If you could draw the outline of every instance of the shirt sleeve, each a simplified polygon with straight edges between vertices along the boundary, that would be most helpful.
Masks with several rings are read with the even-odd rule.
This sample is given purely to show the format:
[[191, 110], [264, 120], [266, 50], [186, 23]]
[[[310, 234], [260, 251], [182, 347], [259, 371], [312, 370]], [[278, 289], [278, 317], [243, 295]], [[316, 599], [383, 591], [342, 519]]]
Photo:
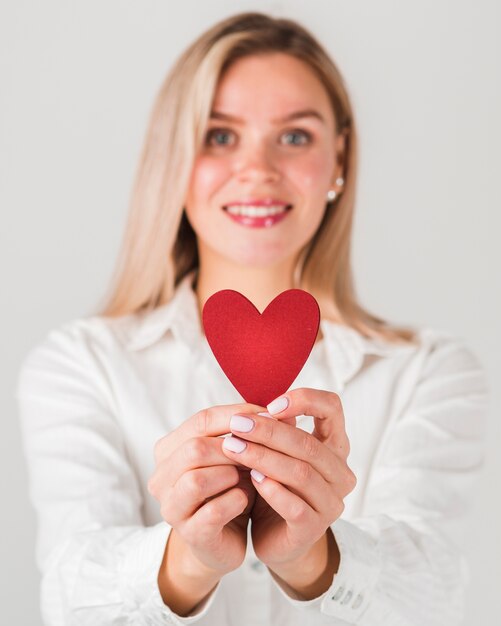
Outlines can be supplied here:
[[317, 598], [304, 601], [293, 590], [272, 574], [273, 583], [287, 602], [298, 610], [306, 611], [311, 624], [325, 625], [325, 616], [331, 616], [333, 624], [404, 626], [457, 626], [464, 618], [464, 595], [471, 575], [462, 550], [474, 489], [484, 462], [486, 419], [490, 393], [485, 371], [471, 350], [460, 340], [448, 336], [436, 342], [424, 361], [419, 380], [406, 406], [388, 427], [367, 488], [362, 515], [349, 521], [339, 517], [331, 526], [341, 556], [339, 568], [329, 589]]
[[71, 324], [52, 332], [25, 357], [19, 372], [16, 391], [24, 450], [27, 466], [31, 500], [37, 515], [36, 561], [41, 574], [40, 600], [43, 623], [50, 626], [130, 624], [188, 624], [199, 620], [209, 611], [220, 584], [186, 617], [180, 617], [164, 604], [158, 586], [157, 577], [171, 528], [165, 521], [146, 528], [141, 517], [142, 497], [137, 475], [129, 463], [120, 428], [113, 413], [106, 384], [98, 372], [91, 344], [80, 326]]

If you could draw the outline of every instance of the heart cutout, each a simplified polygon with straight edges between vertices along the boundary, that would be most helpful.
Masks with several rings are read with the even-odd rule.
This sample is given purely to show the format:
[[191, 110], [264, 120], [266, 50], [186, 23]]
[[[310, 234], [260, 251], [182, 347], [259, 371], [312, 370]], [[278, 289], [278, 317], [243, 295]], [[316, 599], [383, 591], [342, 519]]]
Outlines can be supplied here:
[[261, 314], [251, 301], [235, 290], [226, 289], [217, 292], [208, 298], [203, 308], [202, 319], [206, 337], [213, 354], [227, 377], [246, 402], [264, 406], [288, 390], [302, 369], [315, 343], [320, 321], [320, 310], [316, 299], [306, 291], [299, 289], [290, 289], [278, 295]]

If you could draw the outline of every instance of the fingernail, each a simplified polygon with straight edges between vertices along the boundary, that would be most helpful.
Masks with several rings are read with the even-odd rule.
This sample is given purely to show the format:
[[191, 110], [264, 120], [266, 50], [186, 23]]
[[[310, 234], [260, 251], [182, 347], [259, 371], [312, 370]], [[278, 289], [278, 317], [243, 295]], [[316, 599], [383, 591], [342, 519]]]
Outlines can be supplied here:
[[258, 414], [258, 415], [263, 416], [270, 418], [273, 416], [270, 413], [266, 412], [261, 412], [259, 413]]
[[232, 415], [230, 421], [230, 426], [231, 430], [243, 432], [250, 432], [254, 428], [255, 422], [250, 418], [239, 415]]
[[226, 449], [237, 453], [241, 453], [247, 446], [246, 442], [233, 436], [229, 436], [224, 439], [223, 446]]
[[273, 415], [280, 412], [284, 410], [288, 407], [289, 403], [287, 397], [279, 397], [271, 402], [271, 403], [267, 405], [267, 409], [269, 413]]
[[255, 469], [251, 469], [250, 473], [253, 478], [258, 482], [261, 483], [264, 479], [266, 476], [257, 470]]

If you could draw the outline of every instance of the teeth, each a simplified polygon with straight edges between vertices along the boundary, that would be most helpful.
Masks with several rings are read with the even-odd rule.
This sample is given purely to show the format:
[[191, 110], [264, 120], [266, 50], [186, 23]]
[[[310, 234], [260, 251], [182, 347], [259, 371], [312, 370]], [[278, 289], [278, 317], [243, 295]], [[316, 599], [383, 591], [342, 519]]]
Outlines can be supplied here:
[[241, 215], [251, 217], [264, 217], [281, 213], [285, 212], [286, 207], [282, 205], [268, 206], [266, 207], [260, 206], [238, 205], [226, 206], [226, 210], [230, 213], [234, 215]]

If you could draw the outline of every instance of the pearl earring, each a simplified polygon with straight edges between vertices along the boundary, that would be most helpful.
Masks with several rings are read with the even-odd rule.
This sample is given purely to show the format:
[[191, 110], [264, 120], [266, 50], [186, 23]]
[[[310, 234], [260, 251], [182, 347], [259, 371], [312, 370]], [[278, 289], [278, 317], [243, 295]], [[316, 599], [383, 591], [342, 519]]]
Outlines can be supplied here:
[[[328, 202], [332, 202], [337, 196], [337, 192], [333, 189], [332, 189], [327, 192], [327, 200]], [[338, 177], [335, 182], [340, 187], [344, 184], [344, 180], [342, 177]]]

